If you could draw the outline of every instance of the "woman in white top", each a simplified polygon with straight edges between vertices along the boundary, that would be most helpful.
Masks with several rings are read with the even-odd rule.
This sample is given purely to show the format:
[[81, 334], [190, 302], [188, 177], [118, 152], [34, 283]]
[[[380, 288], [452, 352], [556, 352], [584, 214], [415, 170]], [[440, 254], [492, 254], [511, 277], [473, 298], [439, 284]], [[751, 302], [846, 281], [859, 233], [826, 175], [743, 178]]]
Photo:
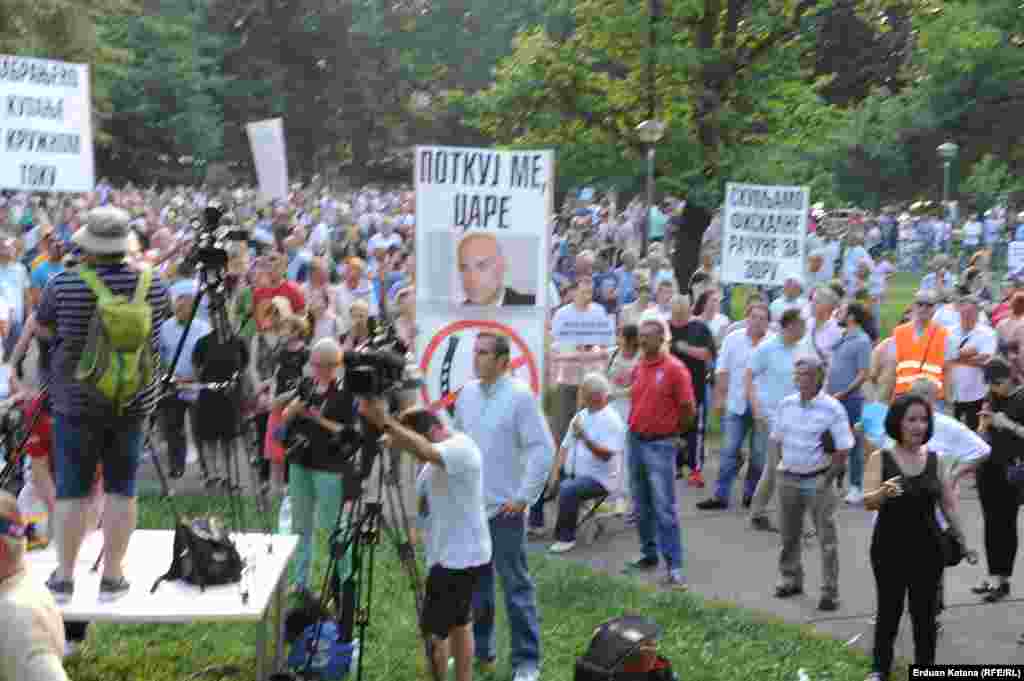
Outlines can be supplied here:
[[[641, 357], [639, 342], [638, 324], [633, 323], [620, 325], [617, 347], [613, 352], [608, 364], [607, 375], [612, 387], [611, 404], [621, 417], [623, 423], [627, 424], [631, 407], [631, 392], [633, 380], [633, 371]], [[631, 496], [629, 487], [628, 462], [628, 448], [625, 448], [622, 454], [614, 464], [615, 470], [616, 489], [612, 492], [617, 498], [617, 512], [624, 512]]]
[[708, 288], [698, 298], [693, 311], [694, 316], [704, 322], [710, 329], [717, 348], [723, 339], [725, 331], [731, 322], [728, 316], [720, 312], [722, 295], [718, 288]]

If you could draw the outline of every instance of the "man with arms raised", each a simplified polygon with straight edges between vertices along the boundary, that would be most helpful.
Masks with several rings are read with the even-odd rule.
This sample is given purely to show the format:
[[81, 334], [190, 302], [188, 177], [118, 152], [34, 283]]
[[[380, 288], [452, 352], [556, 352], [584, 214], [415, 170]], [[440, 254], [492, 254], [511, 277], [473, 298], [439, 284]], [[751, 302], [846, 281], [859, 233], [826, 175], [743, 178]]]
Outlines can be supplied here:
[[423, 611], [423, 627], [433, 636], [432, 663], [441, 676], [445, 675], [450, 652], [454, 656], [457, 681], [472, 680], [473, 632], [470, 624], [473, 593], [481, 577], [491, 569], [492, 544], [484, 509], [481, 452], [472, 439], [462, 433], [449, 431], [435, 413], [421, 408], [408, 409], [397, 419], [389, 415], [385, 400], [362, 401], [360, 410], [366, 418], [389, 437], [393, 446], [411, 453], [425, 465], [418, 476], [426, 488], [426, 503], [429, 510], [426, 543], [428, 573]]
[[495, 634], [495, 571], [501, 579], [509, 621], [510, 657], [515, 681], [538, 681], [540, 665], [540, 633], [534, 585], [528, 573], [525, 549], [525, 510], [541, 496], [553, 462], [555, 446], [538, 399], [523, 382], [509, 375], [510, 346], [508, 337], [491, 333], [480, 333], [474, 344], [474, 367], [477, 378], [462, 389], [456, 402], [455, 428], [469, 435], [483, 453], [483, 478], [485, 505], [494, 552], [493, 569], [486, 570], [477, 583], [473, 606], [476, 656], [482, 670], [493, 670], [496, 657]]
[[465, 305], [509, 306], [535, 305], [535, 295], [521, 293], [504, 285], [507, 263], [497, 236], [490, 232], [476, 231], [468, 234], [462, 239], [458, 247], [457, 257], [462, 286], [466, 296]]

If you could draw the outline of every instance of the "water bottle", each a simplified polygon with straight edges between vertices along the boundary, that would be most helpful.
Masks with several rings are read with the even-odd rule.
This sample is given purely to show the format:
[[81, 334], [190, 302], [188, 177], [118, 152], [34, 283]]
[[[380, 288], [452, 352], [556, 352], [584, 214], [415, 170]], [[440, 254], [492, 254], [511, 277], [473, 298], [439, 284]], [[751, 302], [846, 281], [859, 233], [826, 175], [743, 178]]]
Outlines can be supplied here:
[[292, 534], [292, 516], [291, 511], [290, 496], [285, 496], [283, 499], [280, 507], [278, 523], [278, 533], [286, 535], [288, 534]]

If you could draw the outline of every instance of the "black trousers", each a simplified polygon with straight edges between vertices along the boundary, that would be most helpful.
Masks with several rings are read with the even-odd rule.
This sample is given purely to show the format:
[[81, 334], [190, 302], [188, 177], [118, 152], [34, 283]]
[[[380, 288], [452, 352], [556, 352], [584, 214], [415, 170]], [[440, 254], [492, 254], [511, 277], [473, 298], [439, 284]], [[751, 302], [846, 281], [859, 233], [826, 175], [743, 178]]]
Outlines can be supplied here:
[[875, 577], [878, 605], [873, 654], [873, 670], [887, 678], [893, 664], [894, 646], [903, 612], [905, 598], [909, 603], [909, 613], [913, 631], [915, 664], [933, 664], [935, 659], [937, 636], [935, 620], [938, 609], [938, 590], [936, 586], [941, 578], [941, 568], [939, 564], [930, 565], [906, 561], [897, 556], [889, 556], [881, 559], [872, 556], [872, 565]]
[[1018, 546], [1018, 536], [1017, 519], [1019, 507], [1019, 491], [1006, 480], [1006, 466], [996, 463], [983, 463], [977, 472], [978, 492], [984, 520], [984, 544], [989, 575], [1011, 578]]
[[977, 431], [979, 424], [979, 413], [985, 400], [979, 400], [972, 402], [956, 402], [954, 405], [954, 418], [964, 423], [971, 431]]

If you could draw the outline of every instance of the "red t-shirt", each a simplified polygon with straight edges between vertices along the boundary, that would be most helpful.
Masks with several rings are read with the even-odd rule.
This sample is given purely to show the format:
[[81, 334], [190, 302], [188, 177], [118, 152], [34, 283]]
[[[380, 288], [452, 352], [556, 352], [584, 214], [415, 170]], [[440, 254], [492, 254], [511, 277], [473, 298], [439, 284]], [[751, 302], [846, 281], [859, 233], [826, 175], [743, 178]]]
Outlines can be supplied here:
[[695, 403], [692, 379], [689, 371], [682, 362], [664, 351], [661, 356], [654, 360], [641, 359], [634, 368], [631, 395], [631, 407], [628, 426], [631, 432], [645, 436], [672, 436], [679, 432], [682, 405]]
[[295, 282], [286, 280], [276, 287], [270, 288], [256, 288], [253, 295], [254, 307], [258, 306], [261, 302], [271, 300], [276, 297], [281, 296], [285, 297], [291, 305], [293, 314], [300, 315], [304, 313], [305, 309], [305, 299], [301, 289]]
[[1009, 316], [1011, 312], [1011, 307], [1009, 301], [1003, 301], [996, 306], [991, 315], [991, 323], [994, 328], [1001, 321]]

